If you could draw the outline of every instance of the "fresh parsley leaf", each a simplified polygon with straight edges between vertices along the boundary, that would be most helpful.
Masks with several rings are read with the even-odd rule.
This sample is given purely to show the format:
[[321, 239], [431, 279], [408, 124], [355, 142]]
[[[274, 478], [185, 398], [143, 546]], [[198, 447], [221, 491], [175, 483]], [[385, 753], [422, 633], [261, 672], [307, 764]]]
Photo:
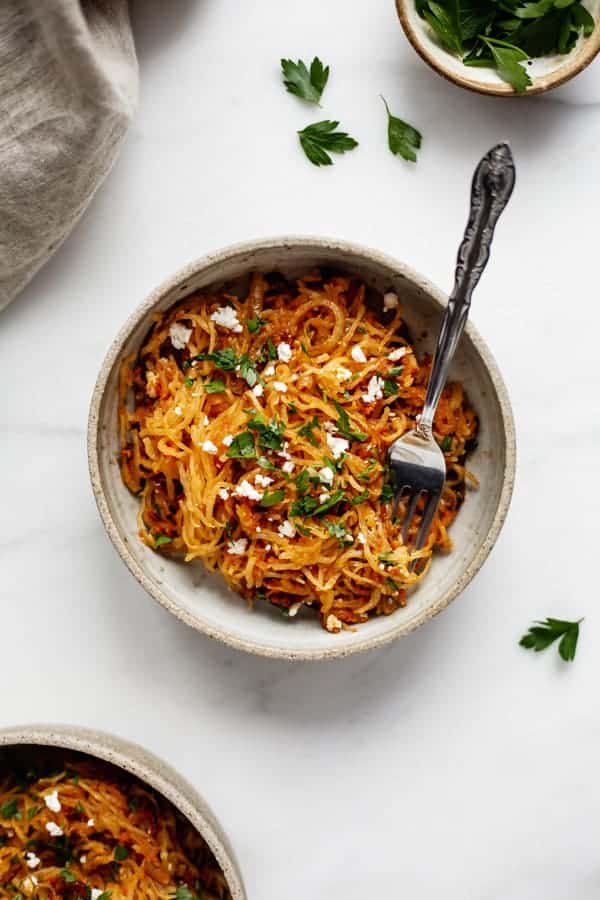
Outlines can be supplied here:
[[154, 543], [155, 547], [160, 547], [160, 546], [168, 544], [172, 542], [173, 538], [168, 536], [164, 534], [154, 535]]
[[311, 535], [312, 533], [311, 529], [305, 526], [299, 522], [295, 520], [294, 526], [301, 535], [306, 537]]
[[258, 465], [262, 468], [272, 471], [276, 471], [277, 467], [269, 460], [264, 456], [260, 456], [257, 460]]
[[0, 808], [0, 816], [5, 819], [16, 819], [20, 818], [20, 814], [18, 810], [18, 800], [14, 798], [4, 803]]
[[324, 521], [324, 524], [331, 536], [336, 538], [341, 546], [345, 546], [348, 544], [353, 542], [353, 538], [348, 532], [343, 523], [327, 521]]
[[391, 368], [390, 368], [388, 374], [392, 376], [397, 376], [401, 374], [402, 374], [404, 367], [402, 366], [395, 366]]
[[194, 384], [196, 380], [195, 378], [187, 377], [184, 380], [184, 385], [187, 387], [192, 387]]
[[339, 417], [336, 424], [337, 429], [342, 436], [351, 441], [361, 442], [367, 440], [367, 434], [362, 432], [353, 430], [350, 426], [350, 422], [348, 414], [344, 408], [336, 401], [334, 399], [333, 403], [338, 413]]
[[266, 508], [267, 508], [282, 502], [285, 498], [285, 494], [284, 490], [279, 489], [272, 492], [265, 491], [260, 501], [260, 506]]
[[383, 392], [385, 397], [393, 396], [397, 394], [399, 390], [397, 383], [393, 379], [385, 378], [384, 383]]
[[253, 334], [259, 332], [264, 324], [267, 322], [258, 316], [257, 317], [248, 319], [246, 323], [248, 332]]
[[192, 892], [187, 886], [179, 886], [176, 891], [175, 900], [197, 900], [197, 895]]
[[225, 384], [223, 380], [219, 379], [214, 380], [209, 382], [204, 382], [204, 391], [208, 394], [221, 393], [225, 391]]
[[266, 347], [267, 357], [270, 361], [274, 361], [278, 359], [277, 349], [274, 344], [271, 337], [269, 336], [266, 342]]
[[270, 424], [266, 424], [262, 416], [255, 416], [247, 422], [247, 428], [258, 433], [258, 444], [260, 448], [278, 451], [282, 449], [283, 445], [283, 433], [285, 429], [285, 423], [273, 419]]
[[440, 447], [443, 452], [448, 452], [452, 447], [452, 435], [446, 435], [440, 443]]
[[527, 53], [517, 47], [502, 41], [489, 38], [481, 37], [491, 51], [499, 76], [505, 81], [510, 84], [517, 93], [523, 93], [531, 83], [529, 75], [520, 63], [528, 59]]
[[244, 431], [235, 436], [226, 454], [230, 458], [238, 458], [247, 459], [256, 458], [256, 453], [253, 434], [249, 431]]
[[392, 578], [387, 576], [386, 581], [386, 582], [393, 592], [396, 592], [401, 590], [401, 588], [399, 584]]
[[37, 813], [41, 811], [41, 807], [36, 805], [33, 805], [28, 809], [27, 814], [27, 820], [30, 821], [34, 818]]
[[537, 621], [521, 639], [519, 644], [526, 649], [531, 649], [537, 652], [544, 650], [560, 638], [558, 649], [561, 658], [565, 661], [573, 661], [576, 651], [579, 634], [579, 626], [583, 619], [574, 622], [550, 618], [541, 621]]
[[443, 46], [451, 52], [462, 56], [463, 52], [463, 47], [460, 35], [458, 31], [456, 22], [446, 8], [442, 5], [429, 0], [429, 3], [422, 10], [422, 15], [428, 23], [436, 35]]
[[60, 871], [60, 875], [66, 883], [71, 883], [77, 880], [75, 874], [66, 868], [64, 868]]
[[296, 477], [294, 480], [295, 482], [297, 492], [299, 496], [303, 496], [308, 489], [309, 479], [309, 474], [307, 469], [303, 469]]
[[313, 514], [318, 517], [346, 498], [343, 490], [337, 490], [331, 494], [328, 500], [317, 506]]
[[342, 154], [353, 149], [358, 146], [358, 142], [344, 132], [336, 131], [339, 125], [339, 121], [325, 120], [310, 125], [298, 132], [300, 143], [307, 158], [316, 166], [327, 165], [332, 165], [333, 161], [327, 151]]
[[281, 65], [284, 85], [289, 92], [308, 102], [318, 104], [329, 77], [329, 67], [324, 67], [319, 58], [315, 57], [312, 62], [309, 70], [304, 62], [299, 59], [297, 63], [289, 59], [281, 59]]
[[370, 491], [366, 490], [361, 493], [354, 496], [350, 501], [353, 506], [359, 505], [369, 499], [369, 492]]
[[207, 360], [212, 361], [216, 368], [226, 371], [234, 371], [239, 362], [234, 349], [228, 347], [209, 353], [201, 353], [191, 358], [193, 362], [195, 360], [202, 361]]
[[247, 382], [249, 387], [253, 387], [256, 383], [258, 378], [257, 370], [247, 354], [243, 354], [239, 361], [240, 369], [239, 375]]
[[383, 503], [388, 502], [393, 498], [394, 494], [394, 489], [392, 484], [388, 481], [383, 484], [382, 490], [379, 497], [379, 502]]
[[289, 514], [293, 517], [306, 517], [311, 515], [318, 508], [319, 504], [317, 499], [308, 495], [300, 496], [291, 506]]
[[405, 160], [415, 162], [417, 161], [417, 151], [421, 148], [422, 138], [421, 133], [415, 128], [401, 119], [392, 115], [386, 100], [382, 97], [387, 112], [388, 120], [388, 145], [390, 150], [393, 154], [402, 156]]
[[319, 440], [314, 434], [314, 430], [320, 428], [319, 419], [315, 414], [311, 420], [307, 422], [298, 429], [298, 435], [304, 437], [315, 447], [319, 446]]
[[377, 464], [377, 460], [373, 458], [368, 460], [367, 467], [357, 476], [358, 480], [365, 481], [370, 481], [373, 473]]
[[129, 849], [125, 846], [121, 844], [117, 844], [114, 850], [114, 859], [119, 862], [121, 862], [128, 858], [129, 854]]

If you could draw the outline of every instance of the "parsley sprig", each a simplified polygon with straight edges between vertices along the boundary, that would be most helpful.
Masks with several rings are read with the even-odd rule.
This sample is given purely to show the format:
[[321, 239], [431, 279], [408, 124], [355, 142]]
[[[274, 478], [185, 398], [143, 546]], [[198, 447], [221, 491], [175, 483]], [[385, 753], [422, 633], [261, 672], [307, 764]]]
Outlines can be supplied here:
[[301, 59], [296, 62], [290, 59], [281, 59], [281, 66], [284, 84], [287, 91], [310, 103], [318, 104], [329, 77], [329, 66], [324, 66], [320, 59], [315, 56], [309, 68]]
[[382, 96], [382, 99], [386, 109], [388, 118], [388, 145], [390, 150], [393, 154], [402, 156], [406, 161], [417, 162], [417, 151], [421, 148], [422, 137], [421, 133], [414, 127], [391, 113], [386, 99]]
[[579, 634], [579, 626], [583, 619], [572, 621], [561, 620], [548, 617], [542, 621], [536, 621], [518, 643], [523, 647], [538, 652], [545, 650], [553, 643], [560, 638], [558, 649], [559, 654], [564, 661], [573, 661], [576, 652]]
[[317, 166], [332, 165], [333, 161], [329, 154], [330, 152], [342, 154], [352, 150], [358, 146], [358, 142], [345, 132], [336, 130], [339, 125], [339, 121], [324, 120], [307, 126], [298, 132], [300, 143], [305, 154], [311, 163]]

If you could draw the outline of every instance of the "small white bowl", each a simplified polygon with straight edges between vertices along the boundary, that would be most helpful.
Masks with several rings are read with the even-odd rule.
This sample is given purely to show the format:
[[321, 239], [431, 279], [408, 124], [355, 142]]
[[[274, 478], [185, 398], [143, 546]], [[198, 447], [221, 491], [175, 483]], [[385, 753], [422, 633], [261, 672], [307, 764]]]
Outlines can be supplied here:
[[502, 80], [493, 68], [475, 68], [464, 65], [461, 60], [441, 46], [427, 22], [419, 16], [414, 0], [396, 0], [397, 11], [405, 34], [415, 50], [436, 72], [455, 84], [478, 93], [509, 97], [529, 96], [545, 92], [566, 82], [583, 70], [593, 60], [600, 50], [600, 0], [586, 0], [585, 5], [595, 21], [596, 26], [592, 34], [586, 38], [581, 37], [569, 53], [536, 58], [526, 67], [532, 83], [523, 94], [516, 93], [511, 86]]
[[297, 276], [321, 264], [352, 272], [381, 292], [394, 289], [401, 298], [406, 320], [418, 353], [432, 350], [447, 296], [405, 265], [374, 251], [341, 241], [293, 236], [235, 246], [192, 263], [154, 291], [128, 320], [107, 353], [93, 393], [88, 426], [88, 455], [92, 485], [102, 521], [119, 555], [136, 578], [154, 599], [189, 625], [240, 650], [272, 657], [307, 660], [338, 657], [377, 647], [413, 630], [447, 606], [466, 586], [486, 559], [501, 529], [511, 497], [515, 466], [515, 433], [509, 399], [497, 365], [473, 326], [468, 323], [451, 376], [463, 382], [480, 420], [479, 447], [469, 458], [469, 467], [480, 481], [480, 489], [469, 493], [451, 529], [454, 551], [446, 555], [436, 555], [426, 578], [410, 596], [406, 607], [386, 617], [377, 617], [358, 627], [358, 631], [332, 634], [322, 629], [316, 617], [299, 617], [287, 621], [267, 605], [250, 610], [242, 598], [228, 590], [221, 578], [207, 573], [201, 563], [189, 564], [164, 558], [144, 545], [139, 538], [136, 518], [140, 501], [123, 485], [118, 464], [117, 397], [118, 374], [122, 360], [140, 347], [156, 311], [163, 311], [193, 291], [232, 280], [254, 270], [267, 271], [278, 270], [287, 276]]
[[0, 729], [0, 777], [3, 751], [23, 747], [55, 747], [86, 754], [120, 768], [147, 784], [173, 804], [197, 830], [212, 852], [224, 875], [233, 900], [247, 900], [238, 862], [229, 841], [216, 817], [206, 802], [191, 785], [169, 766], [157, 757], [137, 745], [103, 732], [78, 727], [48, 724], [34, 724]]

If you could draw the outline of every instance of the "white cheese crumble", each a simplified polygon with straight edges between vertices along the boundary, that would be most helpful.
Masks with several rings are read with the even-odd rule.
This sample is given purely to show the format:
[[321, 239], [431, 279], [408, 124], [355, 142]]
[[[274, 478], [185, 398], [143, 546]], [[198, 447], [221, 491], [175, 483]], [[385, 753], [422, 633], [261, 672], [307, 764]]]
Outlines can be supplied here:
[[94, 818], [90, 818], [87, 822], [87, 827], [91, 828], [95, 826], [95, 822]]
[[333, 614], [329, 614], [326, 620], [326, 629], [330, 632], [339, 631], [342, 627], [342, 622]]
[[260, 500], [262, 497], [262, 493], [256, 490], [256, 489], [249, 481], [243, 480], [236, 486], [235, 493], [237, 496], [244, 497], [254, 500]]
[[272, 546], [270, 543], [265, 545], [265, 551], [270, 551]]
[[341, 367], [336, 370], [336, 377], [339, 382], [343, 382], [351, 379], [353, 375], [352, 371], [344, 367]]
[[388, 355], [387, 359], [390, 361], [395, 362], [399, 360], [405, 356], [409, 349], [405, 346], [402, 346], [391, 351]]
[[361, 399], [366, 403], [371, 403], [383, 398], [384, 380], [375, 374], [369, 381], [367, 389], [367, 392], [361, 395]]
[[205, 413], [203, 420], [203, 424], [204, 426], [208, 426], [210, 421], [207, 415]]
[[386, 311], [397, 308], [399, 303], [398, 295], [394, 292], [388, 292], [384, 294], [383, 301], [383, 307], [384, 311]]
[[97, 900], [101, 897], [103, 892], [99, 889], [95, 888], [91, 888], [91, 900]]
[[229, 499], [230, 494], [227, 488], [223, 487], [218, 490], [218, 495], [222, 500], [226, 500]]
[[330, 499], [330, 494], [326, 492], [324, 492], [320, 494], [319, 499], [319, 503], [322, 504], [326, 502], [326, 501]]
[[59, 791], [55, 790], [44, 797], [45, 804], [51, 811], [56, 813], [60, 811], [62, 807], [60, 802], [58, 798], [58, 792]]
[[352, 358], [357, 362], [361, 363], [365, 363], [367, 360], [365, 353], [359, 345], [355, 345], [352, 347], [351, 354]]
[[252, 390], [254, 396], [259, 397], [263, 395], [264, 391], [263, 385], [259, 383], [257, 384], [256, 384]]
[[290, 474], [294, 471], [295, 467], [294, 463], [290, 461], [287, 461], [283, 464], [282, 469], [285, 473]]
[[45, 826], [50, 835], [54, 837], [58, 837], [63, 835], [63, 831], [54, 821], [50, 821]]
[[255, 476], [255, 482], [259, 485], [265, 487], [273, 483], [273, 479], [271, 477], [263, 475], [259, 473]]
[[229, 541], [227, 552], [232, 555], [236, 555], [239, 556], [244, 554], [247, 548], [248, 544], [248, 540], [245, 538], [241, 538], [234, 541]]
[[358, 542], [362, 545], [366, 545], [366, 539], [365, 535], [361, 532], [358, 532], [357, 537]]
[[264, 370], [264, 375], [269, 377], [275, 374], [275, 368], [274, 366], [271, 362]]
[[217, 309], [210, 315], [210, 319], [220, 326], [228, 330], [238, 333], [242, 332], [242, 326], [238, 319], [237, 312], [234, 307], [225, 306]]
[[175, 349], [183, 349], [188, 343], [192, 333], [192, 329], [187, 327], [179, 322], [175, 322], [170, 325], [169, 334], [172, 345]]
[[274, 381], [273, 383], [273, 387], [279, 392], [283, 393], [287, 392], [288, 389], [286, 384], [282, 382], [278, 381]]
[[179, 405], [174, 408], [174, 412], [178, 415], [182, 415], [182, 409]]
[[288, 610], [288, 615], [291, 617], [295, 617], [302, 606], [302, 602], [296, 602], [291, 605]]
[[231, 435], [227, 435], [222, 439], [222, 444], [228, 447], [230, 446], [233, 441], [233, 436]]
[[337, 427], [334, 423], [330, 421], [326, 421], [323, 426], [324, 429], [329, 432], [334, 433], [336, 432], [337, 428]]
[[85, 864], [87, 860], [87, 856], [85, 854], [81, 856], [79, 861], [83, 864]]
[[289, 344], [285, 342], [280, 342], [277, 347], [277, 352], [279, 360], [283, 362], [289, 362], [292, 356], [292, 352], [291, 348]]
[[201, 448], [204, 451], [211, 454], [216, 454], [218, 451], [218, 449], [214, 443], [209, 440], [207, 440], [202, 443]]
[[333, 482], [334, 477], [334, 473], [330, 467], [324, 466], [317, 472], [320, 481], [331, 486]]
[[339, 459], [341, 455], [347, 451], [349, 447], [349, 441], [343, 438], [339, 438], [327, 433], [326, 438], [327, 443], [332, 453], [334, 459]]
[[283, 537], [293, 538], [296, 534], [296, 529], [292, 522], [287, 520], [278, 526], [278, 533]]
[[41, 861], [39, 857], [33, 852], [26, 852], [26, 858], [27, 866], [32, 869], [34, 869], [39, 865]]

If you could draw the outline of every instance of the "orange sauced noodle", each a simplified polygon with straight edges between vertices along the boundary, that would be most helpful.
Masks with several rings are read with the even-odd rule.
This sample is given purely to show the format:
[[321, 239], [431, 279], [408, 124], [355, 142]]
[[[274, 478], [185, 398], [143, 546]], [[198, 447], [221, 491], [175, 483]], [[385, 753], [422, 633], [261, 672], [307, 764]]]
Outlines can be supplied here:
[[122, 770], [87, 757], [43, 749], [24, 764], [23, 752], [16, 755], [11, 767], [4, 757], [0, 762], [0, 897], [12, 900], [50, 900], [55, 897], [70, 900], [140, 900], [231, 900], [222, 871], [199, 833], [168, 801]]
[[333, 633], [367, 620], [371, 614], [388, 614], [406, 603], [407, 590], [425, 575], [434, 548], [451, 549], [447, 530], [464, 499], [466, 454], [476, 441], [477, 419], [458, 383], [446, 386], [434, 422], [434, 433], [445, 454], [448, 470], [446, 486], [427, 544], [413, 566], [414, 554], [402, 543], [398, 522], [391, 521], [391, 486], [386, 462], [388, 446], [412, 426], [423, 405], [430, 360], [418, 361], [410, 344], [397, 295], [389, 293], [382, 299], [353, 276], [314, 271], [292, 283], [276, 273], [252, 276], [249, 284], [193, 294], [157, 318], [138, 355], [125, 361], [121, 371], [119, 413], [122, 478], [140, 499], [139, 528], [143, 542], [165, 554], [184, 554], [186, 561], [201, 560], [209, 570], [220, 572], [230, 587], [251, 601], [263, 598], [292, 616], [304, 605], [317, 610], [323, 626]]

